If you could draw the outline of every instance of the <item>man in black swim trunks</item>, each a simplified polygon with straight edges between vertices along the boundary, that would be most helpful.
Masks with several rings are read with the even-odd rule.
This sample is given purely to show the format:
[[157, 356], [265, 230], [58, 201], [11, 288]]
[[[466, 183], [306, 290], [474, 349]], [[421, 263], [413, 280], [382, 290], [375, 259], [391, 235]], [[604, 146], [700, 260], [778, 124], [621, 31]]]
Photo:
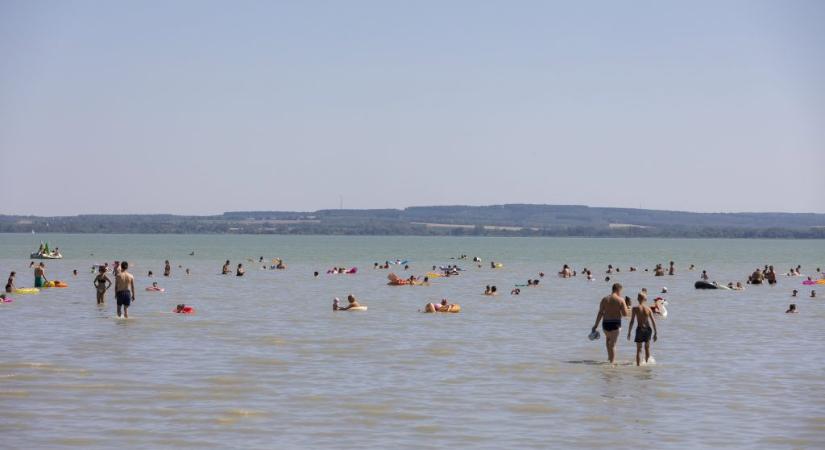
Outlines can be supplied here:
[[115, 292], [117, 304], [117, 316], [121, 318], [121, 308], [123, 308], [123, 318], [128, 318], [128, 308], [135, 299], [134, 277], [129, 273], [127, 272], [128, 266], [128, 262], [124, 261], [120, 263], [120, 271], [115, 278]]
[[656, 325], [652, 310], [645, 304], [647, 299], [645, 294], [639, 293], [637, 298], [639, 305], [632, 309], [632, 314], [627, 336], [629, 341], [635, 320], [639, 320], [634, 340], [637, 348], [636, 357], [637, 366], [640, 366], [640, 357], [642, 346], [644, 343], [645, 357], [646, 364], [650, 358], [650, 341], [652, 336], [654, 343], [657, 339], [657, 332]]
[[623, 287], [619, 282], [612, 285], [612, 293], [601, 300], [598, 313], [592, 331], [595, 332], [601, 320], [605, 335], [607, 352], [609, 361], [613, 365], [615, 358], [615, 346], [617, 342], [621, 326], [621, 318], [628, 316], [628, 310], [622, 294]]

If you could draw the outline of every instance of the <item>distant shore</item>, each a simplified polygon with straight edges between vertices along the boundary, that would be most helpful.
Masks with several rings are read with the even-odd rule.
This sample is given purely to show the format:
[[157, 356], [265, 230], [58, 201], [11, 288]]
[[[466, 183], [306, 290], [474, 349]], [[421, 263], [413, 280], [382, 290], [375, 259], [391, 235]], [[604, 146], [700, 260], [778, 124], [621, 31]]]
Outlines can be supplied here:
[[259, 211], [231, 212], [211, 216], [153, 215], [86, 215], [47, 217], [11, 215], [0, 215], [0, 233], [43, 233], [208, 234], [350, 235], [408, 236], [472, 236], [688, 238], [825, 239], [825, 214], [805, 213], [701, 213], [619, 208], [600, 208], [572, 205], [498, 205], [494, 206], [447, 206], [368, 210], [323, 210], [312, 212]]

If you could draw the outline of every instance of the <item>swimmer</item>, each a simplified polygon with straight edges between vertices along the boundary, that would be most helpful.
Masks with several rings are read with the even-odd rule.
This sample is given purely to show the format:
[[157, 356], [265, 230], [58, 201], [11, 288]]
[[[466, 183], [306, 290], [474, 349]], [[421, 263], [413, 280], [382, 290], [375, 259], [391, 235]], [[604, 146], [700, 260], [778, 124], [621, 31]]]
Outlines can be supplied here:
[[171, 273], [171, 266], [169, 261], [167, 260], [166, 259], [165, 264], [163, 276], [165, 277], [169, 277]]
[[798, 313], [796, 306], [796, 304], [790, 304], [788, 310], [787, 309], [785, 313], [788, 314], [793, 314]]
[[706, 270], [703, 270], [701, 276], [700, 275], [701, 280], [707, 281], [709, 278], [709, 277]]
[[120, 265], [120, 271], [115, 278], [115, 282], [117, 306], [117, 316], [121, 318], [121, 308], [123, 311], [123, 318], [128, 318], [128, 309], [131, 304], [136, 298], [134, 284], [134, 277], [127, 271], [128, 267], [128, 263], [124, 260]]
[[444, 312], [460, 312], [460, 306], [456, 304], [449, 304], [447, 299], [442, 299], [439, 305], [432, 303], [428, 303], [425, 307], [423, 312], [427, 313]]
[[798, 291], [799, 290], [796, 289], [792, 290], [792, 294], [791, 297], [797, 297], [798, 293]]
[[77, 274], [77, 269], [74, 269], [72, 273], [73, 277], [77, 277], [78, 273]]
[[315, 271], [313, 275], [314, 275], [315, 279], [316, 278], [319, 276], [319, 272], [317, 271]]
[[810, 298], [815, 298], [816, 296], [816, 291], [814, 290], [812, 290], [810, 294]]
[[657, 264], [655, 267], [654, 272], [654, 276], [658, 277], [660, 276], [664, 276], [664, 270], [661, 264]]
[[647, 299], [645, 295], [639, 294], [637, 298], [638, 306], [632, 308], [632, 314], [627, 336], [627, 340], [630, 340], [632, 328], [635, 320], [639, 318], [634, 341], [637, 347], [636, 358], [636, 365], [640, 366], [640, 356], [643, 343], [645, 352], [645, 363], [649, 361], [650, 355], [651, 323], [652, 325], [653, 342], [657, 341], [657, 332], [655, 320], [651, 309], [645, 305]]
[[193, 312], [191, 306], [188, 306], [184, 304], [178, 304], [174, 312], [177, 313], [189, 313]]
[[236, 276], [239, 277], [244, 276], [245, 272], [244, 268], [242, 263], [239, 263], [236, 270]]
[[511, 290], [511, 295], [520, 295], [520, 289], [518, 288], [513, 288], [515, 289]]
[[670, 261], [669, 264], [669, 266], [668, 275], [671, 276], [675, 275], [675, 265], [674, 261]]
[[359, 304], [354, 296], [350, 294], [347, 299], [348, 299], [349, 304], [345, 307], [341, 307], [339, 306], [337, 310], [348, 310], [355, 307], [360, 307], [361, 305]]
[[591, 330], [594, 334], [600, 322], [605, 333], [608, 359], [612, 365], [615, 361], [615, 348], [621, 328], [621, 318], [628, 316], [628, 311], [622, 295], [623, 286], [616, 282], [612, 287], [612, 291], [610, 295], [605, 297], [601, 300], [595, 323]]
[[5, 291], [6, 293], [10, 293], [14, 291], [16, 289], [15, 284], [15, 279], [16, 273], [15, 271], [11, 271], [7, 281], [7, 284], [5, 286]]
[[147, 276], [150, 278], [154, 277], [153, 276], [153, 271], [149, 270]]
[[778, 282], [777, 281], [776, 273], [773, 266], [771, 264], [765, 274], [765, 278], [767, 279], [769, 285], [774, 285]]
[[191, 269], [187, 268], [185, 269], [185, 273], [187, 276], [190, 275], [190, 270]]
[[42, 262], [40, 262], [39, 265], [35, 266], [34, 273], [34, 287], [39, 288], [43, 287], [48, 281], [45, 274], [45, 264]]
[[223, 265], [221, 273], [223, 274], [221, 275], [226, 275], [230, 273], [231, 273], [230, 264], [230, 260], [226, 260], [225, 264]]
[[741, 282], [737, 282], [735, 288], [733, 289], [738, 290], [744, 290], [744, 287]]
[[761, 269], [757, 268], [751, 275], [749, 278], [748, 283], [751, 284], [757, 285], [762, 284], [762, 283], [764, 279], [764, 275]]
[[110, 288], [112, 283], [106, 274], [106, 269], [104, 266], [100, 266], [98, 275], [94, 278], [93, 283], [96, 289], [97, 299], [97, 305], [101, 305], [105, 303], [105, 292]]

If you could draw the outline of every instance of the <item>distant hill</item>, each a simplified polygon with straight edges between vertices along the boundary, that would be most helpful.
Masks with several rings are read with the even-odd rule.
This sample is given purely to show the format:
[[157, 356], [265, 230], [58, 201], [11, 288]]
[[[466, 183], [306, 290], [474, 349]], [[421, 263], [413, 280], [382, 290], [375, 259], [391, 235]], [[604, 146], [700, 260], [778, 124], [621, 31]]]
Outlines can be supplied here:
[[249, 211], [229, 212], [214, 216], [143, 215], [89, 215], [46, 217], [0, 215], [0, 232], [31, 232], [120, 233], [232, 233], [255, 234], [339, 234], [362, 235], [460, 235], [531, 236], [605, 236], [672, 237], [799, 238], [825, 238], [825, 214], [803, 213], [701, 213], [623, 208], [607, 208], [572, 205], [546, 205], [509, 204], [488, 206], [425, 206], [402, 209], [336, 210], [321, 210], [313, 212], [269, 211]]

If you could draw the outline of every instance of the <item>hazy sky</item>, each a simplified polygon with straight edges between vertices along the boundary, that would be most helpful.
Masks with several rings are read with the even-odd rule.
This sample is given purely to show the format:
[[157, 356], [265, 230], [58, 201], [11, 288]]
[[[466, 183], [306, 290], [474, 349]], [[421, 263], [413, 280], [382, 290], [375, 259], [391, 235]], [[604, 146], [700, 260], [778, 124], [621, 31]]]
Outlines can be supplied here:
[[338, 207], [341, 194], [348, 209], [447, 204], [545, 203], [710, 211], [825, 211], [825, 1], [600, 2], [502, 1], [297, 1], [293, 2], [125, 1], [1, 1], [0, 15], [0, 213], [51, 215], [86, 213], [213, 213], [231, 210], [310, 210]]

